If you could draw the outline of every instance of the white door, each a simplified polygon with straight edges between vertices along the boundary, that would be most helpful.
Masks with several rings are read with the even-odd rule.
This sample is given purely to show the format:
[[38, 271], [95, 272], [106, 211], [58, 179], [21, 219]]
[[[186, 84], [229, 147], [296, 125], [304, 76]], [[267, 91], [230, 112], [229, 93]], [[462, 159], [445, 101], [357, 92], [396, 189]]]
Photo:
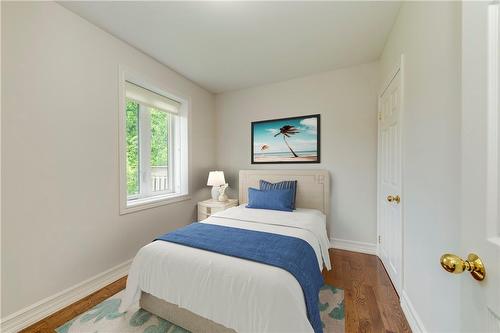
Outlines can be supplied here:
[[476, 281], [467, 271], [458, 276], [450, 275], [450, 279], [461, 279], [461, 312], [460, 319], [463, 332], [500, 332], [500, 216], [499, 212], [500, 202], [500, 133], [499, 98], [500, 62], [498, 50], [499, 44], [498, 2], [463, 2], [462, 13], [462, 142], [462, 187], [461, 204], [462, 222], [461, 253], [456, 254], [465, 259], [469, 253], [476, 253], [482, 260], [486, 269], [484, 281]]
[[401, 66], [396, 71], [382, 91], [379, 97], [379, 130], [378, 193], [378, 253], [398, 293], [400, 293], [402, 277], [402, 249], [401, 178], [401, 140], [400, 123], [402, 94], [401, 83]]

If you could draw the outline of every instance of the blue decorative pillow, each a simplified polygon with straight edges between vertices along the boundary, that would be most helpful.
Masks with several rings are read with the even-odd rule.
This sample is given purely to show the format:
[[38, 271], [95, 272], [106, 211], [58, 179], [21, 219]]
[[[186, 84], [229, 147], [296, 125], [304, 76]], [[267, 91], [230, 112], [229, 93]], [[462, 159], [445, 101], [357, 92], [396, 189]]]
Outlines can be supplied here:
[[292, 205], [293, 195], [293, 190], [291, 189], [276, 190], [264, 191], [252, 188], [248, 188], [248, 203], [246, 207], [249, 208], [267, 209], [272, 210], [286, 211], [290, 212], [293, 211]]
[[292, 209], [296, 209], [296, 200], [297, 186], [297, 182], [296, 180], [290, 181], [283, 181], [276, 183], [272, 183], [264, 180], [260, 180], [259, 184], [260, 186], [260, 190], [268, 191], [269, 190], [276, 190], [291, 189], [293, 190]]

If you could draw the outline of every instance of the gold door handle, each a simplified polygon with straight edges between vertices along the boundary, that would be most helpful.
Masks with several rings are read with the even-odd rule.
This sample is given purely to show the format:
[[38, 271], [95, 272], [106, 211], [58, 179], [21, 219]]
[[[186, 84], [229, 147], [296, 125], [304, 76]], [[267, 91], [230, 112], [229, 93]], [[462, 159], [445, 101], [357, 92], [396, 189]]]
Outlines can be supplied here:
[[401, 200], [399, 195], [394, 196], [392, 195], [388, 195], [387, 197], [387, 201], [391, 203], [394, 202], [398, 204], [400, 203], [400, 199]]
[[486, 270], [485, 272], [485, 267], [481, 259], [475, 254], [471, 252], [468, 256], [467, 260], [464, 260], [457, 256], [453, 254], [445, 254], [441, 256], [440, 262], [442, 267], [448, 272], [456, 274], [462, 273], [465, 270], [470, 272], [474, 279], [481, 281], [485, 278]]

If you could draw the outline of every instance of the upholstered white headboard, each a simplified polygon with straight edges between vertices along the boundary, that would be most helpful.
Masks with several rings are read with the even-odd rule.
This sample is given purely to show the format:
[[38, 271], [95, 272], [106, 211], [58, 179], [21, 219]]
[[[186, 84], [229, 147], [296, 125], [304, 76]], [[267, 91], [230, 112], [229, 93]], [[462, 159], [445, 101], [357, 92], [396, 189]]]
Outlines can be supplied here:
[[259, 188], [259, 180], [265, 180], [273, 183], [285, 180], [297, 180], [297, 188], [296, 207], [301, 208], [311, 208], [321, 210], [325, 215], [329, 214], [330, 199], [329, 180], [329, 176], [328, 171], [324, 170], [241, 170], [239, 173], [239, 200], [240, 204], [246, 203], [248, 199], [248, 187]]

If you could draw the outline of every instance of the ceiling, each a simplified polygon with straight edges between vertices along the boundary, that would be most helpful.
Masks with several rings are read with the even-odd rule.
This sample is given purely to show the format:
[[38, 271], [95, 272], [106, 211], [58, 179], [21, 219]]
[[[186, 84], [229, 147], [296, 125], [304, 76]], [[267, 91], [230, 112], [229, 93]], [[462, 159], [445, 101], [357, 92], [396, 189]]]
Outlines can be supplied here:
[[373, 61], [379, 58], [396, 17], [400, 6], [399, 2], [225, 2], [110, 2], [77, 1], [73, 2], [59, 2], [63, 6], [147, 54], [208, 90], [217, 93], [274, 82]]

